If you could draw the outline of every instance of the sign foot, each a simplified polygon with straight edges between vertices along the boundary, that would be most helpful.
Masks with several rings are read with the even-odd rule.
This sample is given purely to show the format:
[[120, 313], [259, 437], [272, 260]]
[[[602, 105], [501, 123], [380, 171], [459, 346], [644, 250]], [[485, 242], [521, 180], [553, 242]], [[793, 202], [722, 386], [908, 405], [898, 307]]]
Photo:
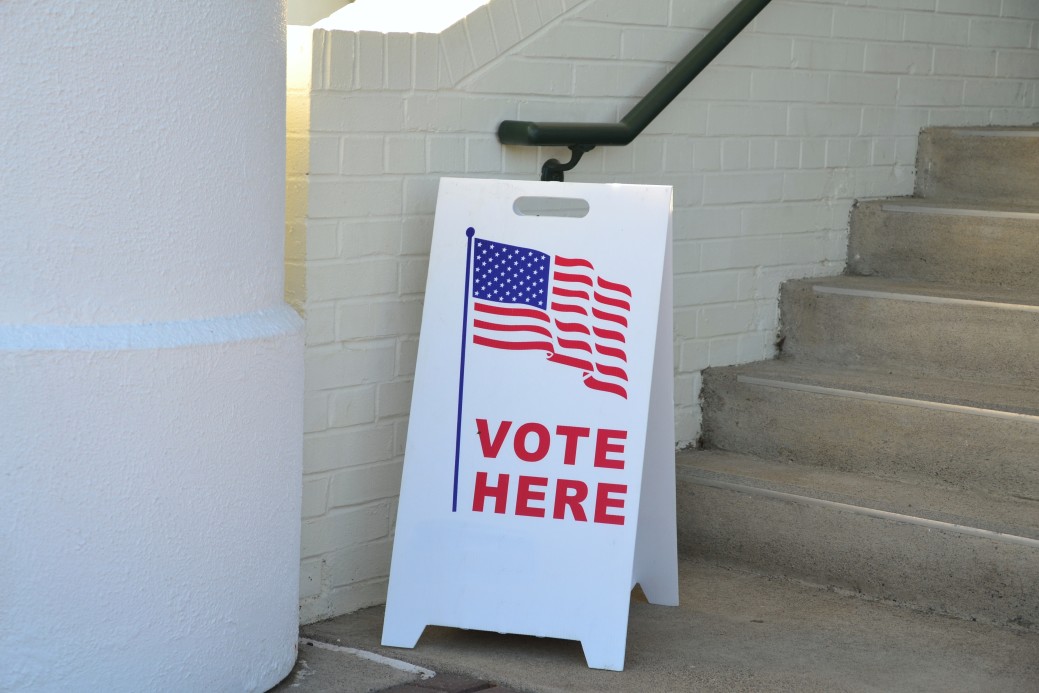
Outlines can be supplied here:
[[393, 622], [387, 617], [384, 626], [381, 643], [383, 646], [413, 649], [424, 631], [426, 624], [406, 623]]
[[591, 668], [618, 671], [623, 671], [625, 651], [625, 638], [589, 639], [581, 640], [582, 649], [584, 653], [587, 665]]

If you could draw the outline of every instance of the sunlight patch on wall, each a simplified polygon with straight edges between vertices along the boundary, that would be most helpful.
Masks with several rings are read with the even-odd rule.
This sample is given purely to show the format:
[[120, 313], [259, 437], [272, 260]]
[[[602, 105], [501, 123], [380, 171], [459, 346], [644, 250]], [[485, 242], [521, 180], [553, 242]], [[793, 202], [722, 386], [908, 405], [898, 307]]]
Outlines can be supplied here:
[[437, 0], [433, 2], [426, 0], [356, 0], [315, 25], [316, 28], [331, 30], [419, 33], [440, 33], [472, 12], [479, 7], [487, 4], [489, 0]]
[[288, 25], [298, 25], [309, 26], [329, 16], [352, 0], [287, 0], [286, 7], [286, 20]]
[[287, 29], [286, 102], [286, 201], [284, 300], [302, 315], [306, 296], [306, 225], [309, 172], [310, 126], [310, 102], [312, 71], [312, 32], [310, 28], [290, 25]]

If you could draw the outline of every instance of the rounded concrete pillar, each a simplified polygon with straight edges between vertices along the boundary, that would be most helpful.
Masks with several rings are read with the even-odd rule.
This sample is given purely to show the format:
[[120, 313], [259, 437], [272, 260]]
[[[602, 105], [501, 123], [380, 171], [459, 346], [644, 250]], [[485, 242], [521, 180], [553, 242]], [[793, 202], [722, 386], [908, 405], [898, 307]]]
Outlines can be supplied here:
[[112, 691], [267, 690], [293, 667], [297, 637], [303, 384], [301, 320], [283, 302], [285, 34], [279, 0], [89, 2], [64, 0], [9, 0], [0, 4], [0, 153], [0, 560], [0, 691]]

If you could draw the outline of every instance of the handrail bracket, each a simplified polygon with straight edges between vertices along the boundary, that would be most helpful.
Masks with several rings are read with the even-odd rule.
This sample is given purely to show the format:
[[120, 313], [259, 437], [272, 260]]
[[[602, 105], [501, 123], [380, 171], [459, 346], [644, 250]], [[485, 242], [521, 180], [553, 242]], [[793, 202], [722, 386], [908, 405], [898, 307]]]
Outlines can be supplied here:
[[579, 162], [584, 154], [594, 149], [594, 145], [571, 145], [568, 147], [571, 151], [571, 159], [565, 163], [561, 163], [558, 159], [554, 158], [548, 159], [543, 165], [541, 171], [541, 181], [547, 181], [564, 182], [564, 173], [574, 168]]

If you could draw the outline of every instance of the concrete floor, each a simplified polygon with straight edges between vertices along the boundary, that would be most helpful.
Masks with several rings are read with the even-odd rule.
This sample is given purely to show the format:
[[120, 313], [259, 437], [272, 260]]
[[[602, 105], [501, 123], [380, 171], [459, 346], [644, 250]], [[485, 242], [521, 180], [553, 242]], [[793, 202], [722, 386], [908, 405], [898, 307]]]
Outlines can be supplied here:
[[587, 669], [578, 642], [429, 627], [413, 651], [380, 647], [382, 608], [375, 608], [303, 627], [303, 639], [379, 654], [439, 673], [435, 679], [361, 659], [355, 654], [303, 644], [297, 670], [274, 690], [299, 693], [380, 691], [396, 686], [398, 691], [473, 690], [451, 685], [460, 673], [489, 692], [494, 684], [522, 691], [553, 692], [754, 691], [838, 692], [843, 691], [1036, 693], [1039, 689], [1039, 632], [1004, 630], [982, 624], [922, 613], [796, 583], [733, 571], [692, 561], [681, 562], [681, 607], [673, 608], [649, 605], [636, 593], [631, 610], [625, 672], [611, 672]]

